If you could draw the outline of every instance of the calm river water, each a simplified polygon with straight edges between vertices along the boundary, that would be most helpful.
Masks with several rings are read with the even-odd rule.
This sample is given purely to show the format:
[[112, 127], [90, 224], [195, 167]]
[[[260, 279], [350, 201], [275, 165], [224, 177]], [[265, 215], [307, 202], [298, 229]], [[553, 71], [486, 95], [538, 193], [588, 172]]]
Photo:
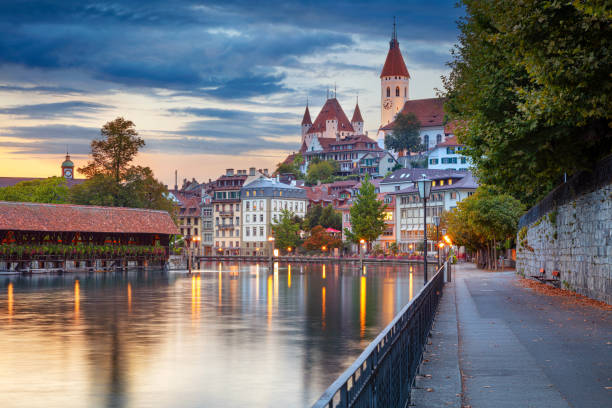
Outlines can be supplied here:
[[284, 264], [270, 272], [266, 266], [247, 264], [210, 264], [202, 264], [199, 273], [169, 272], [145, 272], [18, 276], [0, 276], [0, 407], [308, 407], [354, 360], [423, 285], [421, 271], [411, 273], [408, 266], [368, 266], [364, 275], [356, 266]]

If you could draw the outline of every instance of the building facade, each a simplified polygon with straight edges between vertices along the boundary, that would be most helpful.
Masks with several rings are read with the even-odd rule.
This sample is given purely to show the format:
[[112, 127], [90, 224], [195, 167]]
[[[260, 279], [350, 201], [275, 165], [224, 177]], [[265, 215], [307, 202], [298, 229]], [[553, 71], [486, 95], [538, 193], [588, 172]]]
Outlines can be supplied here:
[[302, 218], [306, 215], [308, 200], [306, 190], [296, 187], [281, 183], [277, 179], [261, 178], [249, 183], [245, 183], [240, 192], [242, 220], [241, 228], [242, 236], [241, 253], [247, 255], [268, 255], [272, 249], [273, 243], [267, 239], [273, 235], [271, 225], [279, 221], [283, 210], [287, 210]]
[[428, 169], [435, 169], [460, 170], [468, 170], [471, 164], [471, 162], [469, 158], [460, 153], [464, 149], [464, 145], [458, 144], [456, 136], [453, 136], [448, 138], [443, 142], [439, 144], [429, 152], [428, 159]]
[[246, 170], [241, 170], [227, 169], [226, 174], [220, 177], [216, 180], [212, 189], [212, 198], [211, 203], [213, 208], [214, 228], [214, 249], [218, 254], [229, 255], [238, 255], [240, 247], [240, 219], [241, 215], [240, 202], [240, 190], [248, 177]]

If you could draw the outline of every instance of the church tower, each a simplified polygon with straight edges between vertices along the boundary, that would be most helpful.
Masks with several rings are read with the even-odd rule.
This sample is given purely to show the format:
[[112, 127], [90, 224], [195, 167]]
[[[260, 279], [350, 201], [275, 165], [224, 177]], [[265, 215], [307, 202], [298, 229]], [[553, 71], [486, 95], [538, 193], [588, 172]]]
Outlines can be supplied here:
[[307, 104], [301, 125], [302, 144], [306, 141], [308, 131], [309, 131], [312, 126], [311, 116], [310, 115], [309, 111], [308, 102]]
[[408, 99], [409, 83], [410, 76], [401, 53], [397, 39], [396, 26], [394, 21], [393, 28], [393, 32], [387, 57], [380, 76], [381, 80], [381, 127], [386, 125], [392, 122], [397, 114], [403, 107], [405, 103]]
[[67, 152], [65, 161], [63, 162], [61, 166], [62, 172], [62, 176], [66, 179], [73, 179], [74, 177], [74, 165], [72, 161], [70, 160], [70, 156]]
[[357, 101], [353, 115], [351, 120], [351, 124], [353, 127], [356, 134], [359, 135], [363, 134], [364, 130], [364, 121], [361, 114], [358, 103], [358, 101]]

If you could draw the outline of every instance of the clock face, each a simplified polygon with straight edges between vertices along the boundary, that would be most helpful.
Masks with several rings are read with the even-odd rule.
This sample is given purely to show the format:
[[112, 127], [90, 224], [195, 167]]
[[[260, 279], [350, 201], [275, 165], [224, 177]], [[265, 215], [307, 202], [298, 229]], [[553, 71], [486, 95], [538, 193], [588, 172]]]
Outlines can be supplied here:
[[388, 99], [388, 98], [383, 101], [383, 105], [384, 109], [388, 110], [391, 109], [392, 105], [392, 103], [391, 99]]
[[65, 169], [64, 173], [65, 177], [71, 178], [72, 176], [72, 170], [70, 169]]

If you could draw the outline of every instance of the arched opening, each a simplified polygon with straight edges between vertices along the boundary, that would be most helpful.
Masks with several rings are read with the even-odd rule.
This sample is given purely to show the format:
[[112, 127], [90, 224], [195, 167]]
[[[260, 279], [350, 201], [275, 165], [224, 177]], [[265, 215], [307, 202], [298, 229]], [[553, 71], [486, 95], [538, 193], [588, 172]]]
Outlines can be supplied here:
[[400, 89], [399, 87], [400, 86], [396, 87], [396, 97], [399, 97], [400, 95]]
[[407, 98], [407, 87], [405, 87], [404, 90], [404, 97]]
[[390, 87], [387, 87], [386, 96], [389, 97], [390, 97]]
[[425, 135], [423, 139], [423, 144], [424, 144], [426, 149], [430, 148], [429, 147], [429, 136], [427, 135]]
[[440, 144], [442, 141], [442, 136], [441, 134], [437, 134], [436, 139], [436, 144]]

